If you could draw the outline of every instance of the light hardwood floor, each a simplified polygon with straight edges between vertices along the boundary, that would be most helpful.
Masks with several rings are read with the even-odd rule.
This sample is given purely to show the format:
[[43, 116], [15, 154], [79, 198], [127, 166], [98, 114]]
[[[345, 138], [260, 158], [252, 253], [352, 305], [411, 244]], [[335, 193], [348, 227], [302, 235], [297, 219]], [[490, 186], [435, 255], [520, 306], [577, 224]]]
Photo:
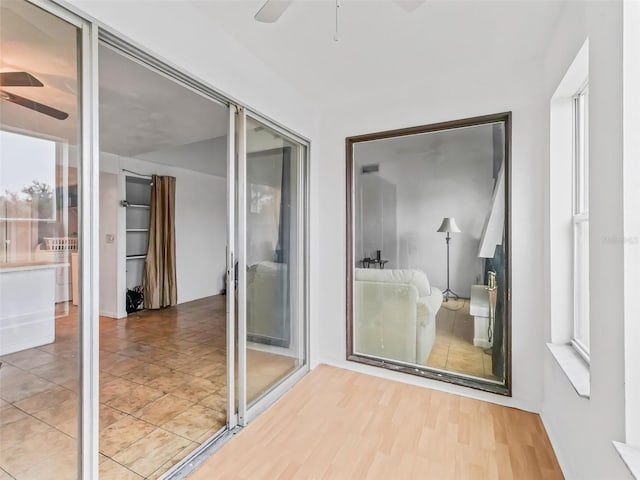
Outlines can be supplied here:
[[320, 365], [273, 406], [225, 445], [190, 476], [188, 480], [233, 479], [269, 480], [276, 479], [429, 479], [440, 480], [453, 479], [468, 480], [485, 479], [544, 480], [563, 479], [562, 474], [539, 416], [531, 413], [331, 367]]

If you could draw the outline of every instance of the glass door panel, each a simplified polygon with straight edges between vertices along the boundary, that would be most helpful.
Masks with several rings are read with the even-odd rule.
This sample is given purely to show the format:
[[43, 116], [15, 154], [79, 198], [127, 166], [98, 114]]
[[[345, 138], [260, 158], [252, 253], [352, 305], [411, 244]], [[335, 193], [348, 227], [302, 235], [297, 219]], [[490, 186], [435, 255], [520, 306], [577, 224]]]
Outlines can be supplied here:
[[246, 249], [244, 259], [246, 291], [244, 297], [246, 327], [246, 401], [249, 406], [305, 363], [304, 335], [303, 280], [304, 274], [303, 197], [304, 146], [255, 119], [246, 116], [246, 164], [243, 173], [244, 186], [243, 199], [245, 233], [244, 244]]
[[0, 6], [0, 208], [0, 478], [29, 479], [74, 479], [78, 477], [79, 427], [79, 299], [77, 286], [81, 277], [78, 259], [80, 243], [79, 207], [81, 142], [80, 138], [81, 110], [79, 77], [81, 50], [79, 28], [25, 1], [4, 1]]

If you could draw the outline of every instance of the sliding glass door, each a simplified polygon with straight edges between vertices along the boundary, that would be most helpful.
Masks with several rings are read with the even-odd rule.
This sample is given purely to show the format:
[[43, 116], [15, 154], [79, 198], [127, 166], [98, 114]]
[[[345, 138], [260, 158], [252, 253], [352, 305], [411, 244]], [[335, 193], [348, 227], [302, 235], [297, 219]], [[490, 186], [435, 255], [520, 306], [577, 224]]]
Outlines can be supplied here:
[[[189, 468], [195, 455], [206, 455], [224, 423], [224, 398], [227, 394], [227, 428], [244, 425], [307, 372], [307, 247], [306, 228], [307, 142], [302, 138], [236, 105], [222, 95], [111, 34], [48, 0], [1, 0], [0, 5], [0, 301], [0, 478], [29, 479], [81, 479], [180, 476]], [[102, 263], [118, 270], [116, 285], [127, 283], [126, 269], [143, 258], [145, 249], [126, 252], [127, 239], [148, 236], [147, 219], [138, 225], [128, 213], [151, 209], [135, 192], [137, 188], [150, 189], [148, 174], [173, 175], [159, 149], [119, 152], [107, 148], [132, 148], [109, 129], [108, 115], [101, 117], [100, 146], [98, 142], [98, 88], [102, 114], [136, 82], [127, 82], [124, 67], [130, 58], [135, 78], [148, 78], [147, 65], [159, 71], [167, 82], [177, 80], [165, 97], [175, 102], [183, 86], [190, 92], [182, 106], [201, 106], [214, 98], [219, 104], [216, 119], [206, 112], [201, 116], [221, 126], [219, 133], [190, 112], [169, 112], [180, 120], [190, 119], [206, 135], [170, 146], [206, 155], [215, 151], [215, 163], [193, 162], [195, 171], [186, 174], [187, 156], [169, 152], [178, 162], [177, 209], [196, 226], [179, 231], [194, 264], [180, 270], [193, 286], [207, 288], [208, 297], [185, 300], [173, 308], [160, 310], [153, 324], [139, 313], [125, 320], [118, 306], [100, 316], [100, 293], [108, 284], [99, 279], [101, 254], [111, 250], [116, 260]], [[139, 137], [136, 125], [126, 130], [125, 108], [114, 108], [119, 114], [111, 126]], [[226, 284], [224, 288], [224, 209], [228, 215]], [[221, 235], [202, 235], [204, 246], [192, 247], [199, 232], [212, 230]], [[227, 383], [223, 380], [225, 347], [227, 351]], [[159, 79], [138, 83], [159, 88]], [[229, 149], [224, 169], [224, 134]], [[126, 189], [126, 175], [138, 178]], [[227, 204], [223, 198], [225, 173], [227, 177]], [[111, 219], [113, 225], [103, 228], [100, 219]], [[128, 297], [114, 294], [116, 306]], [[146, 171], [142, 164], [155, 161]]]
[[269, 402], [269, 395], [296, 373], [307, 367], [305, 322], [306, 314], [305, 270], [306, 264], [305, 225], [306, 145], [277, 127], [239, 110], [238, 124], [237, 205], [238, 307], [238, 368], [239, 420], [241, 424], [250, 419], [252, 409], [256, 412]]
[[98, 474], [97, 433], [97, 372], [95, 354], [97, 311], [95, 195], [96, 181], [93, 158], [96, 141], [95, 130], [94, 59], [92, 55], [93, 27], [56, 5], [40, 7], [23, 0], [15, 0], [0, 3], [0, 272], [0, 477], [21, 480], [95, 478]]

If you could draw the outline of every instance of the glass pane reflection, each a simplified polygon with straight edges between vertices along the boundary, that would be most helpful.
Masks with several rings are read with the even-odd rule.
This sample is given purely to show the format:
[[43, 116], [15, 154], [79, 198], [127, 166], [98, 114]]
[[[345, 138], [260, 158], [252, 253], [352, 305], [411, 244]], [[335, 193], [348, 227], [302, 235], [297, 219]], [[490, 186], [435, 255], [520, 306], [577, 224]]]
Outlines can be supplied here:
[[301, 160], [303, 147], [251, 118], [247, 118], [247, 296], [247, 403], [251, 404], [276, 385], [284, 378], [304, 364], [303, 318], [301, 314], [302, 294], [300, 283], [302, 276], [300, 257], [303, 247], [300, 241], [302, 228], [299, 220], [302, 209], [303, 196], [299, 186], [303, 170]]
[[24, 1], [3, 1], [0, 6], [0, 31], [2, 88], [0, 92], [0, 453], [0, 476], [19, 480], [72, 479], [77, 478], [78, 438], [78, 308], [73, 286], [77, 281], [78, 221], [78, 201], [79, 103], [78, 93], [79, 49], [77, 28]]
[[353, 301], [353, 353], [413, 366], [427, 367], [499, 383], [504, 382], [504, 330], [506, 314], [505, 235], [505, 131], [504, 121], [474, 126], [355, 143], [353, 149], [353, 210], [354, 221], [353, 244], [354, 268]]

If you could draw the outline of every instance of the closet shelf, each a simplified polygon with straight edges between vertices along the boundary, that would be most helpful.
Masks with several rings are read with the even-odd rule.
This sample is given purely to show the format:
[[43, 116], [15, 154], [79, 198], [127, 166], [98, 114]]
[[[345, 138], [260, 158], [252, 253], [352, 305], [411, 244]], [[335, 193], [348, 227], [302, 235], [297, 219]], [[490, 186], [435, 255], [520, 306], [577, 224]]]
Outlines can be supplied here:
[[150, 230], [146, 228], [129, 228], [125, 230], [127, 231], [125, 232], [141, 232], [139, 233], [147, 232]]
[[148, 256], [146, 255], [127, 255], [126, 258], [126, 260], [145, 259]]

